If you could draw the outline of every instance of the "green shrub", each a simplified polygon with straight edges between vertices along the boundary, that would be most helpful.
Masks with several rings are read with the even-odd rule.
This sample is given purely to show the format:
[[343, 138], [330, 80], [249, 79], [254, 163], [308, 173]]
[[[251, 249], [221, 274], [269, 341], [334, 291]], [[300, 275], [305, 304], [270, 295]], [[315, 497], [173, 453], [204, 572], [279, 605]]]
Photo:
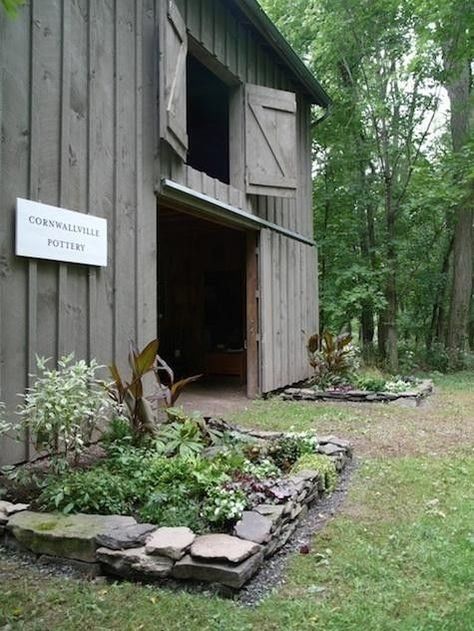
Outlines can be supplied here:
[[40, 496], [38, 502], [44, 510], [59, 510], [66, 513], [79, 512], [109, 514], [129, 514], [132, 510], [133, 504], [136, 494], [133, 482], [124, 476], [116, 475], [103, 466], [99, 466], [91, 470], [71, 472], [59, 478], [49, 481]]
[[314, 452], [316, 440], [315, 436], [311, 434], [299, 434], [301, 435], [286, 436], [276, 440], [271, 443], [268, 449], [268, 455], [274, 462], [278, 468], [284, 471], [288, 471], [291, 467], [301, 455]]
[[72, 354], [58, 360], [58, 369], [49, 369], [45, 366], [49, 360], [42, 358], [36, 358], [39, 374], [31, 388], [23, 395], [24, 401], [19, 410], [23, 427], [30, 431], [36, 450], [54, 453], [63, 452], [66, 457], [70, 453], [78, 456], [90, 440], [94, 430], [101, 421], [108, 420], [111, 410], [110, 403], [102, 384], [96, 380], [95, 375], [100, 366], [93, 360], [88, 364], [83, 360], [73, 363], [74, 356]]
[[334, 461], [328, 456], [321, 454], [307, 454], [300, 456], [292, 468], [292, 472], [295, 473], [302, 470], [317, 470], [323, 477], [325, 490], [330, 493], [336, 488], [338, 480], [338, 475]]
[[353, 384], [359, 389], [367, 391], [376, 392], [381, 392], [385, 390], [386, 380], [381, 376], [369, 374], [356, 375], [353, 380]]

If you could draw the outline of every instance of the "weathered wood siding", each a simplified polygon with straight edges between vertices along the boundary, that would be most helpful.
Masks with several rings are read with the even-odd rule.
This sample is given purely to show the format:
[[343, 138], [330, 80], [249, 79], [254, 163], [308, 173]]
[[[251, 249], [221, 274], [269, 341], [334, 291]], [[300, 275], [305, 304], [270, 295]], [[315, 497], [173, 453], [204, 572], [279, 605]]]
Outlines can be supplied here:
[[[0, 126], [0, 400], [6, 401], [11, 416], [19, 396], [28, 385], [28, 374], [35, 370], [35, 354], [55, 358], [73, 350], [78, 358], [97, 358], [100, 363], [125, 359], [130, 337], [141, 343], [156, 335], [156, 202], [154, 193], [156, 133], [156, 29], [154, 0], [30, 0], [15, 20], [8, 20], [0, 10]], [[109, 237], [109, 267], [97, 268], [14, 257], [14, 206], [18, 196], [108, 218]], [[24, 445], [6, 441], [0, 447], [0, 462], [24, 460], [29, 454], [28, 440]]]
[[[224, 184], [186, 165], [175, 152], [164, 147], [161, 157], [161, 177], [173, 180], [194, 190], [244, 210], [311, 239], [313, 234], [311, 166], [310, 101], [301, 91], [289, 72], [284, 69], [250, 24], [228, 9], [228, 4], [222, 0], [175, 0], [185, 21], [189, 34], [196, 40], [238, 81], [294, 92], [297, 96], [297, 149], [298, 183], [296, 198], [272, 197], [260, 195], [246, 195], [244, 191]], [[288, 238], [270, 230], [260, 232], [259, 275], [260, 307], [260, 388], [266, 392], [306, 378], [310, 373], [305, 347], [307, 339], [318, 327], [317, 258], [316, 248]]]

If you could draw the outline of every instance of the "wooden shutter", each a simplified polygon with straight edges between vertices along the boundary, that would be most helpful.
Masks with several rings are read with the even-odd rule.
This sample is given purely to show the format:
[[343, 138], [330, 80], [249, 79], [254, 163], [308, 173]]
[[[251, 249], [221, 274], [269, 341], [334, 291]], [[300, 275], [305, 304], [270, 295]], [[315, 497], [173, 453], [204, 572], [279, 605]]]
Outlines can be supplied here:
[[164, 40], [165, 45], [163, 73], [164, 77], [164, 88], [163, 92], [164, 108], [162, 130], [162, 137], [167, 141], [184, 161], [188, 147], [186, 112], [186, 73], [187, 37], [185, 23], [174, 2], [169, 0], [165, 27]]
[[254, 85], [246, 84], [246, 152], [246, 192], [252, 194], [286, 197], [296, 196], [297, 180], [296, 143], [296, 97], [294, 93]]

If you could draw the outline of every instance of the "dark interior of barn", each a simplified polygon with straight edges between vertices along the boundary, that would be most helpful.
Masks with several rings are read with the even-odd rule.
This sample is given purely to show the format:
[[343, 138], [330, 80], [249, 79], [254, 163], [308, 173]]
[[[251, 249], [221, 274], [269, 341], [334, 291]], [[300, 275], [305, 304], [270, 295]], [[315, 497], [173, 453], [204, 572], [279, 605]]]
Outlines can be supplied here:
[[161, 207], [159, 211], [159, 322], [160, 353], [180, 377], [203, 372], [206, 378], [231, 377], [241, 384], [245, 382], [246, 372], [246, 360], [245, 341], [246, 334], [245, 251], [245, 232], [234, 229], [181, 212]]
[[192, 55], [188, 53], [187, 62], [187, 121], [188, 145], [187, 163], [195, 169], [219, 180], [224, 183], [229, 183], [229, 88], [215, 75], [202, 64]]

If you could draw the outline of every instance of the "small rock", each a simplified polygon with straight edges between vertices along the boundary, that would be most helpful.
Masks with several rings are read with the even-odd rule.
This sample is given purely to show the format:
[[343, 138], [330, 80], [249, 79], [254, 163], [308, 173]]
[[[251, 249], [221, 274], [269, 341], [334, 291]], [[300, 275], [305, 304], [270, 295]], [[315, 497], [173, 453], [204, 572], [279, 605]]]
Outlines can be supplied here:
[[256, 506], [253, 510], [268, 518], [272, 520], [273, 526], [274, 527], [278, 524], [282, 517], [284, 509], [284, 505], [278, 504], [279, 505], [267, 504], [263, 504]]
[[342, 453], [344, 453], [344, 448], [338, 446], [330, 443], [327, 444], [318, 446], [318, 452], [325, 455], [332, 455]]
[[14, 514], [19, 512], [28, 510], [30, 505], [21, 503], [15, 504], [4, 500], [0, 500], [0, 514], [3, 513], [8, 517]]
[[148, 539], [145, 548], [147, 554], [154, 555], [156, 554], [168, 557], [175, 560], [181, 559], [194, 541], [196, 537], [192, 530], [186, 527], [161, 527], [153, 534]]
[[126, 526], [116, 527], [111, 529], [103, 533], [100, 533], [96, 538], [98, 545], [117, 550], [137, 547], [144, 544], [145, 540], [150, 534], [156, 530], [156, 526], [151, 524], [131, 524]]
[[261, 550], [261, 545], [225, 534], [210, 534], [197, 537], [191, 546], [190, 552], [193, 558], [206, 561], [217, 561], [221, 560], [233, 563], [239, 563], [243, 561]]
[[263, 553], [261, 550], [237, 564], [221, 562], [222, 563], [200, 561], [190, 555], [187, 555], [175, 564], [172, 571], [172, 575], [176, 578], [181, 579], [191, 579], [202, 581], [220, 583], [227, 586], [238, 589], [247, 581], [248, 581], [259, 568], [263, 559]]
[[241, 518], [234, 527], [234, 534], [242, 539], [261, 544], [266, 543], [269, 541], [273, 523], [271, 519], [255, 511], [244, 511]]

